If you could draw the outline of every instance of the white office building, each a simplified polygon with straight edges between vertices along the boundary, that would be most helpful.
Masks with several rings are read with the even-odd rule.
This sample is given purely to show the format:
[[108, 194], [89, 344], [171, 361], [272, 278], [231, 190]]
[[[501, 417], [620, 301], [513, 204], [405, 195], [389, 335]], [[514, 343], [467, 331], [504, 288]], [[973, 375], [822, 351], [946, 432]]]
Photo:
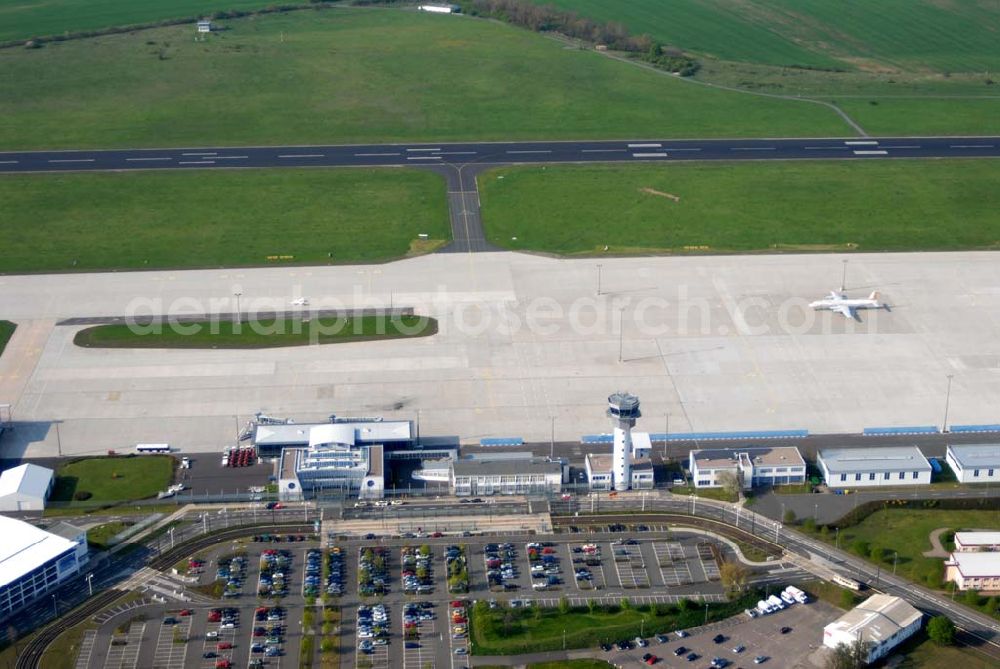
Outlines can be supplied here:
[[0, 477], [0, 512], [43, 511], [54, 484], [54, 472], [50, 469], [29, 463], [5, 470]]
[[946, 453], [946, 461], [960, 483], [979, 483], [1000, 482], [1000, 444], [972, 444], [968, 445], [948, 445]]
[[749, 490], [755, 487], [805, 483], [807, 466], [798, 449], [794, 447], [766, 447], [762, 448], [728, 449], [710, 449], [694, 450], [689, 452], [689, 467], [695, 487], [700, 488], [721, 487], [728, 476], [736, 476], [743, 490]]
[[832, 488], [852, 488], [913, 485], [928, 485], [931, 481], [932, 467], [917, 447], [881, 447], [842, 449], [825, 449], [818, 451], [817, 464], [822, 472], [827, 485]]
[[487, 455], [483, 454], [454, 460], [450, 468], [450, 486], [452, 494], [459, 496], [545, 494], [560, 492], [566, 470], [565, 465], [561, 461], [533, 457], [529, 454], [507, 454]]
[[[0, 515], [0, 535], [5, 538], [0, 544], [0, 620], [5, 620], [22, 611], [29, 605], [68, 578], [80, 572], [80, 554], [86, 555], [85, 533], [82, 533], [84, 544], [40, 529], [28, 523]], [[78, 538], [81, 532], [77, 530], [75, 534]]]
[[953, 552], [945, 563], [945, 580], [954, 582], [959, 590], [966, 590], [970, 589], [988, 591], [1000, 591], [1000, 552], [991, 551], [981, 552]]
[[[612, 454], [591, 454], [585, 456], [585, 467], [589, 488], [596, 491], [609, 491], [615, 489], [613, 483], [614, 478], [613, 469], [614, 458]], [[631, 460], [630, 469], [630, 483], [629, 488], [633, 490], [644, 490], [653, 489], [655, 482], [652, 461], [647, 457]]]
[[835, 648], [840, 645], [849, 645], [860, 639], [869, 644], [869, 653], [866, 661], [870, 664], [888, 655], [890, 651], [919, 630], [922, 624], [922, 613], [901, 598], [883, 594], [877, 594], [872, 596], [838, 619], [824, 627], [823, 640], [824, 646]]
[[981, 532], [956, 532], [954, 538], [955, 552], [964, 552], [1000, 551], [1000, 531], [983, 531]]

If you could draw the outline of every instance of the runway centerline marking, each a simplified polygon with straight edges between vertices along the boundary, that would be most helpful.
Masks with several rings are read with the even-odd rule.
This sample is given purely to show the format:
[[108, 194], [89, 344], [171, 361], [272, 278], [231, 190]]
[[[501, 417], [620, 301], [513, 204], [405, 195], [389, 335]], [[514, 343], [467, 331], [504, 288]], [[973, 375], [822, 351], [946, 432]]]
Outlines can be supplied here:
[[398, 156], [402, 154], [396, 152], [386, 152], [384, 153], [360, 153], [352, 154], [356, 157], [377, 157]]
[[922, 147], [919, 145], [894, 145], [890, 146], [888, 145], [884, 145], [880, 148], [887, 149], [919, 149]]
[[174, 159], [171, 157], [141, 157], [137, 158], [126, 158], [126, 161], [131, 162], [154, 161], [168, 161]]
[[961, 149], [982, 148], [994, 148], [994, 145], [952, 145], [948, 148], [957, 149]]
[[695, 152], [702, 151], [702, 148], [679, 148], [665, 147], [664, 150], [670, 152], [682, 152], [680, 151]]
[[409, 148], [405, 150], [408, 152], [438, 152], [442, 150], [438, 147], [439, 148]]
[[622, 152], [626, 152], [626, 149], [582, 149], [581, 152], [584, 153], [599, 153]]
[[95, 162], [96, 159], [91, 158], [87, 159], [51, 159], [47, 162], [54, 163], [70, 163], [91, 162]]
[[210, 165], [215, 164], [214, 161], [208, 160], [210, 161], [188, 161], [186, 162], [182, 161], [177, 164], [181, 165]]
[[512, 154], [545, 154], [552, 153], [552, 150], [509, 150], [505, 153]]
[[730, 150], [733, 151], [771, 151], [776, 150], [777, 147], [731, 147]]
[[309, 158], [320, 158], [324, 157], [324, 154], [279, 154], [277, 158], [284, 159]]
[[455, 151], [451, 152], [441, 152], [440, 155], [474, 155], [478, 152], [474, 151]]
[[441, 156], [408, 156], [407, 159], [410, 160], [441, 160]]
[[242, 156], [217, 156], [213, 157], [213, 160], [229, 160], [248, 159], [249, 156], [244, 155]]
[[214, 156], [218, 154], [218, 152], [188, 152], [180, 154], [183, 156]]
[[0, 161], [0, 164], [16, 164], [20, 161], [14, 160], [10, 160], [6, 161]]
[[878, 145], [879, 142], [876, 140], [857, 140], [853, 141], [845, 141], [845, 144], [849, 146], [853, 146]]
[[848, 147], [844, 146], [805, 146], [804, 149], [807, 150], [848, 150]]

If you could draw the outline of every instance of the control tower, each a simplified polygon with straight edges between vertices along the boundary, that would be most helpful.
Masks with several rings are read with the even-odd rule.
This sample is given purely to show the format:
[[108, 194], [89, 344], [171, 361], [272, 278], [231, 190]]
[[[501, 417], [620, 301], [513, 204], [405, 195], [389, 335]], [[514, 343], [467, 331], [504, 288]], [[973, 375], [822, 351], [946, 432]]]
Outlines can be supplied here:
[[623, 491], [630, 489], [631, 479], [631, 463], [632, 443], [631, 430], [635, 425], [637, 418], [641, 417], [639, 398], [626, 392], [617, 392], [608, 397], [609, 408], [606, 414], [613, 420], [614, 430], [614, 444], [612, 469], [614, 490]]

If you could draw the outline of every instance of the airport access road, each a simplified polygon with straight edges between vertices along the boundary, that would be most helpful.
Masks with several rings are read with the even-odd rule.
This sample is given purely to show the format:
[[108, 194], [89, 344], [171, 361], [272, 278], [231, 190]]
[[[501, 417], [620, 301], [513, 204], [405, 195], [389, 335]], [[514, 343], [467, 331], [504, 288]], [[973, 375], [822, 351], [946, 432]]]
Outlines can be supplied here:
[[0, 152], [0, 172], [100, 171], [108, 170], [211, 168], [252, 168], [362, 166], [478, 165], [528, 163], [618, 162], [660, 162], [705, 160], [938, 158], [1000, 157], [1000, 137], [946, 137], [888, 138], [739, 139], [683, 140], [658, 139], [591, 141], [461, 143], [268, 147], [214, 147], [110, 150], [31, 151]]

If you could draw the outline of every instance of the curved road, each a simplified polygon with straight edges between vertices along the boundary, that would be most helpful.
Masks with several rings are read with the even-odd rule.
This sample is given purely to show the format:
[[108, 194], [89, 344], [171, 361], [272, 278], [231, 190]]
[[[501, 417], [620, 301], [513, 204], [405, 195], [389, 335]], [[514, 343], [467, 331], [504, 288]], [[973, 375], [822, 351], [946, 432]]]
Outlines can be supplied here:
[[269, 147], [218, 147], [149, 149], [0, 152], [0, 172], [27, 172], [152, 169], [333, 166], [478, 165], [524, 163], [625, 162], [708, 160], [833, 159], [1000, 157], [1000, 137], [927, 137], [923, 138], [879, 138], [647, 140], [406, 144]]

